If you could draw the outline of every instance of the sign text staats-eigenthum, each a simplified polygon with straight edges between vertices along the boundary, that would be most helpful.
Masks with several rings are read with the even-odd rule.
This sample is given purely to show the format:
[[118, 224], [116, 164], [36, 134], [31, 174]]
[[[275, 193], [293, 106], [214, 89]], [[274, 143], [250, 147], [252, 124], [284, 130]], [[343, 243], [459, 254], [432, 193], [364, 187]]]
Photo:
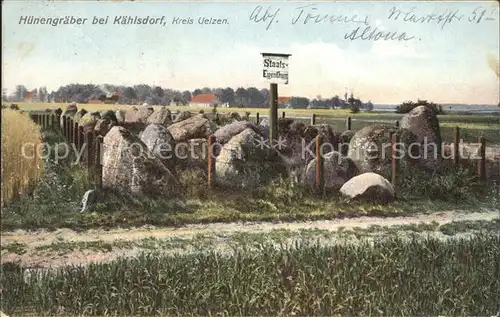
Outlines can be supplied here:
[[262, 53], [263, 61], [263, 77], [266, 82], [278, 84], [288, 84], [289, 80], [289, 68], [288, 59], [290, 55], [288, 54]]

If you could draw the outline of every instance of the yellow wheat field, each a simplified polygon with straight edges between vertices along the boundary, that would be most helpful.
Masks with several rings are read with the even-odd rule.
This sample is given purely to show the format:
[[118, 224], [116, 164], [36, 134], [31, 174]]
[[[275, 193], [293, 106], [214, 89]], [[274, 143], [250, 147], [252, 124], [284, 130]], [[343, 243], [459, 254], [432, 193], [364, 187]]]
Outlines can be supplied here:
[[[29, 185], [34, 183], [39, 179], [43, 172], [44, 163], [36, 149], [42, 149], [41, 144], [42, 140], [39, 128], [26, 114], [22, 114], [14, 110], [2, 109], [2, 128], [1, 139], [2, 143], [1, 162], [1, 203], [2, 205], [18, 194], [24, 193]], [[25, 149], [23, 154], [23, 144]]]

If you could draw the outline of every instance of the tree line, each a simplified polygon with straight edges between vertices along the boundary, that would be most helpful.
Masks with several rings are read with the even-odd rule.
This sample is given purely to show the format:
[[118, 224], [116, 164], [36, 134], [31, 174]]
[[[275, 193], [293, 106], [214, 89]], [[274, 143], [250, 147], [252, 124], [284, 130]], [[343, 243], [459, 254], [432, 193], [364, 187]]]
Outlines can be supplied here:
[[[70, 84], [60, 87], [55, 91], [48, 92], [46, 86], [29, 90], [23, 85], [18, 85], [13, 93], [9, 95], [4, 91], [2, 101], [23, 102], [28, 94], [33, 102], [87, 103], [91, 100], [100, 100], [107, 103], [113, 103], [131, 105], [146, 103], [153, 105], [188, 105], [194, 96], [201, 94], [215, 94], [220, 104], [228, 104], [232, 107], [259, 108], [269, 106], [269, 90], [252, 87], [246, 88], [240, 87], [236, 89], [230, 88], [199, 88], [192, 91], [187, 90], [183, 91], [142, 84], [133, 86], [80, 84]], [[316, 108], [349, 108], [356, 112], [361, 109], [372, 110], [374, 105], [369, 101], [365, 103], [351, 95], [344, 94], [344, 98], [337, 96], [326, 98], [319, 96], [313, 99], [297, 96], [292, 96], [285, 106], [293, 108], [305, 108], [309, 107]]]

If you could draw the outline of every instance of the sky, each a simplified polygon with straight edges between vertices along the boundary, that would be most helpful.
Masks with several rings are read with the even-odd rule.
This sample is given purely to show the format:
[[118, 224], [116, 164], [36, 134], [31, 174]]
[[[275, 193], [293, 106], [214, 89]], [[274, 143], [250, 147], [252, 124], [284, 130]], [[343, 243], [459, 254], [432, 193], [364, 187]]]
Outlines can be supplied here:
[[[498, 60], [499, 56], [499, 13], [497, 1], [418, 2], [299, 2], [293, 1], [271, 2], [207, 2], [106, 1], [31, 1], [7, 0], [2, 2], [2, 88], [10, 92], [20, 83], [31, 89], [46, 86], [50, 91], [68, 83], [129, 85], [146, 84], [181, 90], [191, 90], [204, 87], [269, 87], [262, 77], [263, 61], [260, 52], [289, 53], [289, 85], [279, 84], [278, 89], [280, 96], [329, 97], [352, 91], [356, 97], [376, 103], [400, 103], [407, 100], [424, 99], [440, 103], [499, 104]], [[88, 18], [84, 25], [31, 25], [19, 23], [22, 16]], [[113, 25], [115, 16], [165, 17], [166, 25]], [[366, 27], [391, 34], [395, 32], [394, 40], [359, 38]], [[227, 19], [228, 24], [204, 25], [197, 22], [199, 17]], [[175, 18], [193, 18], [193, 25], [171, 24]], [[101, 18], [109, 16], [108, 25], [92, 25], [93, 16]], [[437, 16], [452, 17], [449, 23], [440, 22]], [[353, 40], [347, 37], [358, 28], [357, 38]], [[430, 17], [425, 23], [418, 23], [419, 17]], [[411, 40], [396, 40], [402, 33]], [[314, 16], [333, 18], [315, 21]], [[308, 13], [311, 18], [305, 22]]]

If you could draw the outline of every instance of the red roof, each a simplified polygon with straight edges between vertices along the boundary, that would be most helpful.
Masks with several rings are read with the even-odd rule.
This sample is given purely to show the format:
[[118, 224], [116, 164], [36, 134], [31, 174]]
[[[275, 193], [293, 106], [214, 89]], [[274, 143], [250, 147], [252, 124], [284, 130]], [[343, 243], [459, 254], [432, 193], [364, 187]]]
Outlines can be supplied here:
[[216, 96], [215, 94], [201, 94], [193, 97], [191, 101], [193, 103], [210, 103], [215, 101], [217, 97]]
[[290, 101], [291, 97], [278, 97], [278, 102], [279, 104], [288, 103]]

